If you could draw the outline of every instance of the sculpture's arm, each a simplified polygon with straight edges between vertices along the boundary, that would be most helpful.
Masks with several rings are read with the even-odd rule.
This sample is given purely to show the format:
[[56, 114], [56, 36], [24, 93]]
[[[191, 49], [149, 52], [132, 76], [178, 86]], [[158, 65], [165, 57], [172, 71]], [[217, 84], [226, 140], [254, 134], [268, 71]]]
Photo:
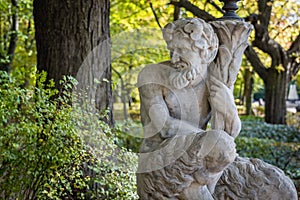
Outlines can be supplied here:
[[224, 128], [224, 131], [228, 133], [230, 135], [235, 138], [238, 135], [241, 128], [241, 124], [236, 106], [234, 102], [234, 98], [231, 90], [221, 81], [212, 76], [210, 78], [210, 101], [212, 105], [212, 109], [214, 109], [214, 113], [216, 113], [215, 119], [213, 119], [213, 123], [215, 123], [211, 126], [216, 129], [220, 129]]
[[150, 137], [158, 133], [160, 133], [161, 138], [168, 138], [176, 135], [189, 134], [194, 133], [203, 132], [203, 130], [185, 121], [174, 118], [169, 115], [169, 111], [167, 106], [161, 94], [154, 94], [151, 96], [151, 92], [144, 87], [145, 91], [140, 91], [140, 96], [144, 112], [142, 116], [143, 126], [144, 124], [145, 137]]
[[[219, 49], [218, 54], [216, 59], [210, 66], [210, 77], [213, 77], [222, 82], [224, 84], [218, 84], [228, 95], [224, 94], [220, 96], [226, 95], [222, 99], [218, 100], [223, 104], [226, 99], [227, 105], [225, 103], [224, 108], [216, 109], [214, 104], [217, 100], [212, 100], [212, 109], [216, 111], [212, 115], [212, 126], [214, 129], [223, 130], [225, 131], [235, 138], [238, 134], [241, 127], [241, 123], [237, 113], [233, 98], [230, 99], [232, 95], [232, 91], [230, 90], [233, 86], [237, 76], [240, 66], [242, 59], [242, 55], [244, 51], [248, 44], [247, 40], [252, 28], [251, 24], [243, 22], [226, 20], [224, 21], [215, 21], [211, 23], [214, 27], [219, 39]], [[216, 85], [215, 81], [212, 85]], [[226, 85], [228, 87], [223, 87]], [[228, 104], [230, 102], [233, 104]]]

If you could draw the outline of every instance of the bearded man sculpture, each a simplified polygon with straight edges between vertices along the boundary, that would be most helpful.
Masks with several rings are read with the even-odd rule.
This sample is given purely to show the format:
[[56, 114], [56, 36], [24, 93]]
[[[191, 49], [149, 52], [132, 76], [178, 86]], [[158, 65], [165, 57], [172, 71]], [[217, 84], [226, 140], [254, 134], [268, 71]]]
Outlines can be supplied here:
[[[234, 139], [239, 133], [241, 125], [232, 92], [233, 87], [241, 62], [242, 55], [247, 45], [247, 38], [252, 28], [249, 24], [239, 21], [218, 21], [207, 23], [200, 19], [181, 19], [167, 25], [163, 30], [163, 35], [171, 54], [171, 61], [146, 66], [139, 74], [138, 83], [141, 101], [141, 117], [144, 129], [144, 138], [140, 151], [139, 163], [137, 175], [138, 193], [142, 200], [159, 200], [168, 199], [197, 200], [225, 199], [229, 196], [217, 188], [226, 188], [217, 183], [226, 169], [239, 170], [228, 166], [237, 161]], [[206, 130], [209, 120], [211, 120], [211, 130]], [[251, 162], [243, 160], [244, 164]], [[237, 196], [231, 199], [239, 199]]]

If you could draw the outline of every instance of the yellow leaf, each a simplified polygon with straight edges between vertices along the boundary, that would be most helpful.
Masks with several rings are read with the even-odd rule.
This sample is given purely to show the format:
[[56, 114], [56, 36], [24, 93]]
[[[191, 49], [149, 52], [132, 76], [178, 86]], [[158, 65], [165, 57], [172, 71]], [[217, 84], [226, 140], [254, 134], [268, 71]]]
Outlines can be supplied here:
[[281, 63], [280, 65], [276, 67], [276, 70], [279, 72], [285, 71], [285, 69], [282, 65]]

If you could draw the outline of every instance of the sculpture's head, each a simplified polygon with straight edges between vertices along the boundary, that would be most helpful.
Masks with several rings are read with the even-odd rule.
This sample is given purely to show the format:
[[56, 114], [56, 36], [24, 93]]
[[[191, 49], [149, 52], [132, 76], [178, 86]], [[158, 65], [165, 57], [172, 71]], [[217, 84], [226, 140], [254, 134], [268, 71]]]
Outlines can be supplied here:
[[199, 80], [199, 76], [203, 80], [205, 79], [207, 70], [207, 66], [211, 63], [216, 56], [218, 49], [218, 38], [213, 29], [211, 25], [200, 19], [190, 18], [186, 19], [180, 19], [172, 23], [166, 25], [163, 30], [163, 36], [171, 53], [171, 59], [172, 67], [176, 68], [177, 72], [172, 73], [170, 76], [170, 82], [176, 89], [181, 89], [191, 84], [198, 82], [193, 80]]
[[163, 30], [163, 36], [172, 55], [171, 62], [178, 68], [185, 68], [190, 69], [194, 67], [199, 67], [199, 65], [207, 64], [211, 62], [216, 56], [218, 48], [218, 39], [211, 25], [207, 23], [202, 19], [190, 18], [185, 19], [180, 19], [172, 23], [166, 25]]

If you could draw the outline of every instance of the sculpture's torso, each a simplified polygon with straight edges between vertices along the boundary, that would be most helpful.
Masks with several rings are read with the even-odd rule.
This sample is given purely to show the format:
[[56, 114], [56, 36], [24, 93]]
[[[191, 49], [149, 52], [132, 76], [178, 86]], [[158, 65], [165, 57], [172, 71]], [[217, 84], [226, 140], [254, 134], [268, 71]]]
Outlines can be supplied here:
[[[161, 98], [167, 107], [168, 113], [172, 118], [184, 121], [192, 125], [201, 129], [205, 129], [209, 119], [210, 119], [210, 110], [211, 110], [208, 99], [209, 95], [208, 89], [205, 80], [201, 78], [194, 84], [189, 85], [182, 89], [175, 89], [169, 81], [170, 74], [171, 74], [177, 71], [171, 65], [169, 61], [161, 63], [146, 66], [140, 74], [138, 84], [140, 88], [140, 96], [148, 100], [140, 103], [142, 107], [141, 112], [141, 119], [144, 126], [151, 122], [149, 115], [149, 112], [152, 105], [156, 103], [153, 99]], [[159, 132], [153, 136], [148, 138], [145, 138], [141, 147], [141, 152], [146, 152], [154, 150], [163, 140]], [[142, 91], [148, 91], [145, 93]]]
[[196, 85], [192, 86], [190, 85], [185, 88], [179, 90], [177, 89], [172, 89], [172, 92], [170, 89], [166, 88], [163, 89], [163, 97], [169, 110], [170, 116], [179, 119], [184, 120], [200, 128], [204, 129], [206, 125], [208, 120], [208, 116], [210, 112], [210, 108], [208, 100], [208, 90], [205, 84], [205, 81], [202, 81]]

